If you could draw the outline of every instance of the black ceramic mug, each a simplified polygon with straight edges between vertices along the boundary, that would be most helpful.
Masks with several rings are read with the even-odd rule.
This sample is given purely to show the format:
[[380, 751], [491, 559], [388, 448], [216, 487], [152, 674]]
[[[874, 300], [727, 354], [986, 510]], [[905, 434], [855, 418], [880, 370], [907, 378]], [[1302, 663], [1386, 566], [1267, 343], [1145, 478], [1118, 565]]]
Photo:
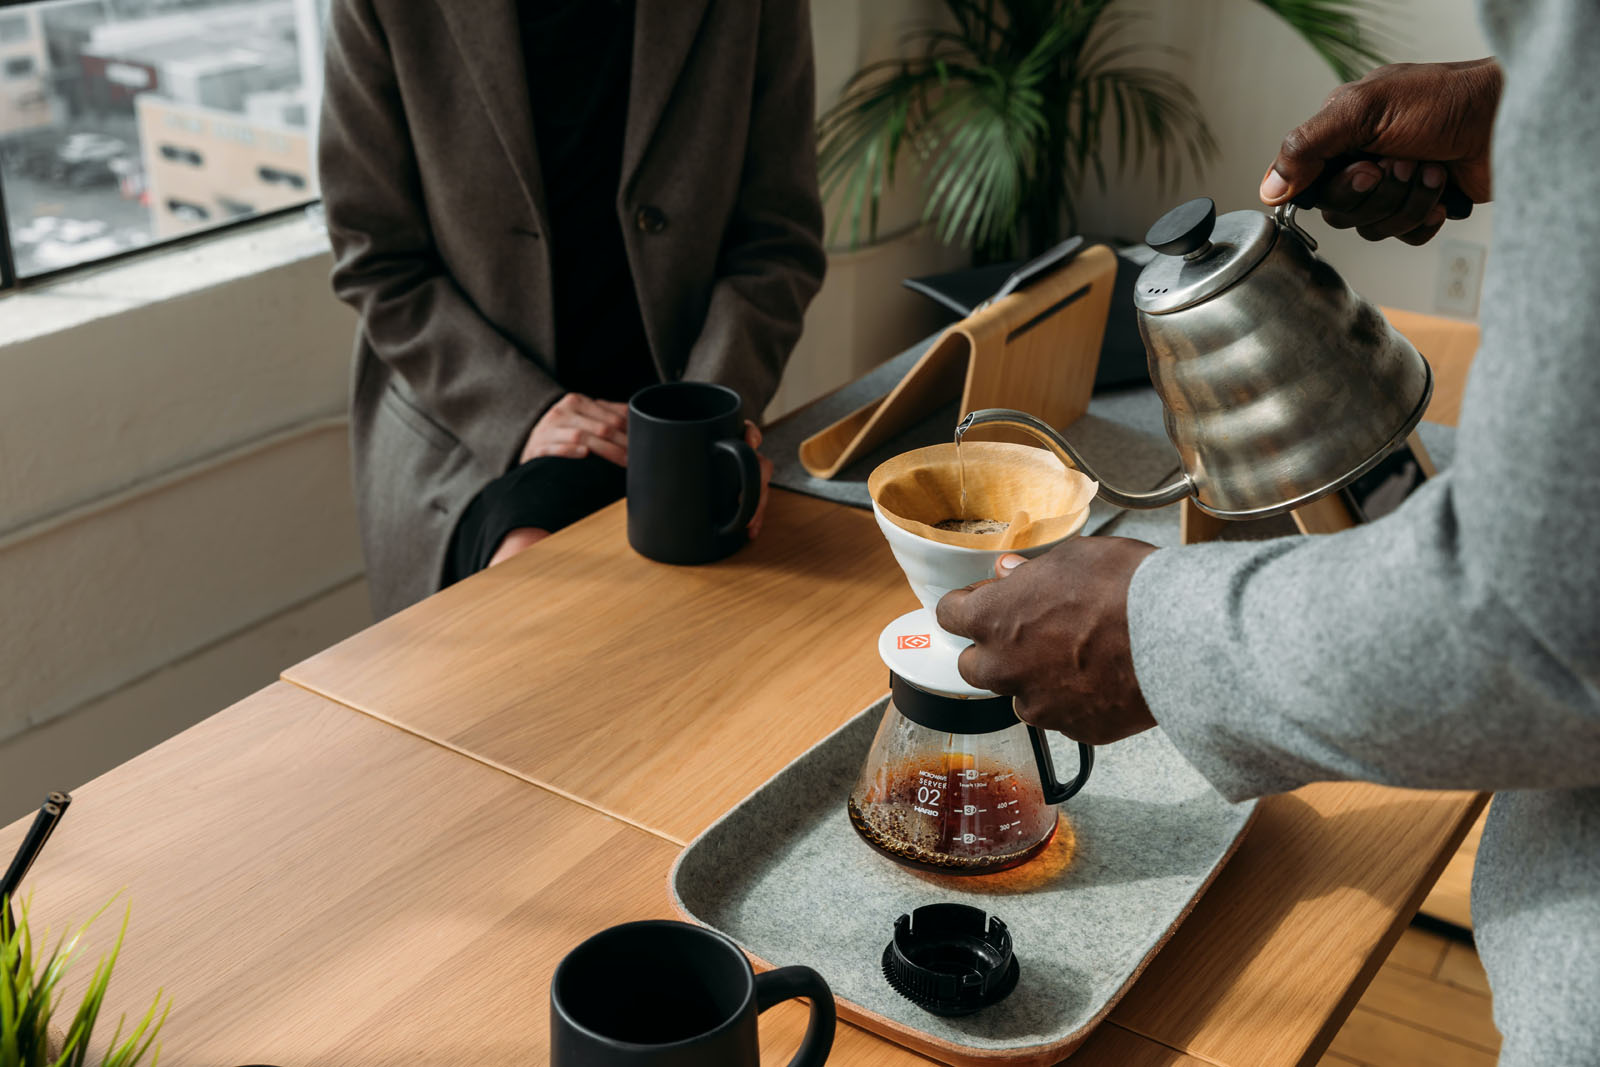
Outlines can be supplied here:
[[756, 1015], [784, 1000], [805, 996], [811, 1000], [811, 1018], [804, 1039], [789, 1067], [822, 1067], [831, 1051], [836, 1024], [834, 1000], [825, 980], [809, 967], [791, 966], [756, 975], [738, 946], [721, 934], [682, 922], [651, 920], [611, 927], [584, 941], [558, 965], [551, 983], [551, 1067], [761, 1067]]
[[708, 383], [676, 382], [648, 386], [632, 396], [629, 405], [628, 438], [629, 460], [626, 478], [628, 536], [631, 547], [648, 558], [671, 564], [701, 564], [723, 559], [739, 549], [747, 539], [746, 527], [759, 504], [761, 485], [758, 458], [745, 440], [741, 396], [730, 388]]

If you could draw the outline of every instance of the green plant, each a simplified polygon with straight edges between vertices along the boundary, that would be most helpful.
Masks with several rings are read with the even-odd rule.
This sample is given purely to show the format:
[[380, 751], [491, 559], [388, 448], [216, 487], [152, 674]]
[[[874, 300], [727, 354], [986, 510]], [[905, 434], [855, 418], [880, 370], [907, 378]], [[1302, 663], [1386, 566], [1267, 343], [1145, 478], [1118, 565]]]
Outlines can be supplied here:
[[[830, 239], [847, 218], [851, 246], [876, 235], [880, 197], [893, 182], [902, 148], [908, 148], [925, 176], [925, 218], [944, 242], [975, 246], [981, 260], [1005, 258], [1054, 244], [1074, 218], [1073, 192], [1091, 174], [1105, 187], [1107, 142], [1114, 135], [1118, 167], [1152, 158], [1164, 185], [1187, 160], [1197, 167], [1216, 152], [1216, 143], [1192, 92], [1174, 74], [1148, 64], [1153, 53], [1168, 51], [1129, 37], [1141, 16], [1117, 9], [1118, 0], [943, 0], [952, 24], [915, 30], [909, 39], [921, 55], [868, 65], [851, 78], [838, 102], [819, 119], [819, 170], [824, 196], [842, 198]], [[1378, 0], [1256, 0], [1297, 30], [1343, 80], [1358, 76], [1364, 66], [1384, 61], [1358, 16]]]
[[[13, 924], [9, 903], [0, 899], [0, 1067], [80, 1067], [89, 1062], [89, 1045], [127, 928], [128, 912], [110, 953], [97, 964], [80, 1005], [63, 1028], [64, 1040], [60, 1050], [48, 1050], [49, 1028], [58, 1005], [62, 979], [78, 952], [81, 939], [100, 912], [41, 960], [30, 932], [26, 903], [21, 907], [21, 918]], [[150, 1065], [156, 1067], [160, 1049], [151, 1047], [166, 1019], [170, 1004], [162, 1008], [160, 992], [150, 1008], [124, 1038], [125, 1017], [121, 1019], [100, 1062], [101, 1067], [135, 1067], [151, 1052]]]

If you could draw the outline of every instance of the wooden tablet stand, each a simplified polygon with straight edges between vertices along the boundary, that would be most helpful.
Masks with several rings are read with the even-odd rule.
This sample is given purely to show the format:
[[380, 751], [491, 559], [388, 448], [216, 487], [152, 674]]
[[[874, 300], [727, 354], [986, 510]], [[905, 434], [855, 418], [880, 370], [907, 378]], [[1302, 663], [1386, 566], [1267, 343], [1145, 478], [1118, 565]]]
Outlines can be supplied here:
[[[1117, 268], [1115, 253], [1103, 244], [1083, 250], [1067, 265], [1020, 290], [981, 307], [945, 331], [892, 390], [800, 443], [800, 462], [816, 477], [828, 478], [959, 397], [961, 415], [990, 406], [1022, 409], [1057, 427], [1067, 426], [1088, 411]], [[972, 440], [1008, 440], [1034, 444], [1034, 440], [1010, 431], [982, 428], [973, 432]]]

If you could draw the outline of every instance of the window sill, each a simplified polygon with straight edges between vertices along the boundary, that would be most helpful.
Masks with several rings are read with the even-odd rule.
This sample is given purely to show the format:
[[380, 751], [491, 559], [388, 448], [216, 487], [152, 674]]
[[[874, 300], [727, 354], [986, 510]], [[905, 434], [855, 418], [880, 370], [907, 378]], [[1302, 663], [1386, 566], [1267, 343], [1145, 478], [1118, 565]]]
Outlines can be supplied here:
[[219, 233], [199, 235], [183, 243], [167, 245], [99, 267], [87, 266], [80, 272], [0, 295], [0, 348], [94, 322], [105, 317], [202, 293], [212, 288], [328, 253], [328, 239], [319, 217], [313, 222], [307, 211], [300, 210]]
[[0, 531], [24, 531], [122, 493], [130, 493], [345, 411], [354, 316], [328, 290], [328, 240], [321, 227], [298, 211], [64, 275], [0, 297], [0, 453], [16, 460], [0, 464]]

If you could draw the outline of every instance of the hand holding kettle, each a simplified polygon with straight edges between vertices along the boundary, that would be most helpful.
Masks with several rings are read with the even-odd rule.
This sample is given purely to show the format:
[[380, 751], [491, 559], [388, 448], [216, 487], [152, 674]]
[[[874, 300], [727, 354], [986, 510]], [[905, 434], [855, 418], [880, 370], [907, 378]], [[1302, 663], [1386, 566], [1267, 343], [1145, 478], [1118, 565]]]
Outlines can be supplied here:
[[[1321, 206], [1330, 225], [1356, 228], [1368, 240], [1394, 236], [1418, 245], [1433, 237], [1448, 214], [1461, 217], [1489, 196], [1489, 134], [1499, 97], [1501, 71], [1492, 59], [1472, 63], [1388, 66], [1336, 91], [1319, 113], [1290, 133], [1262, 184], [1261, 199], [1280, 208], [1275, 222], [1245, 211], [1217, 219], [1208, 200], [1176, 208], [1153, 227], [1148, 241], [1160, 254], [1141, 276], [1136, 298], [1155, 384], [1167, 408], [1167, 426], [1187, 470], [1176, 483], [1144, 493], [1118, 491], [1101, 480], [1101, 496], [1125, 508], [1161, 507], [1191, 495], [1202, 509], [1229, 519], [1277, 514], [1311, 501], [1351, 481], [1412, 430], [1431, 393], [1431, 375], [1416, 352], [1314, 255], [1315, 241], [1294, 223], [1293, 206]], [[1155, 546], [1123, 539], [1089, 538], [1069, 541], [1034, 561], [1005, 556], [996, 563], [997, 580], [954, 591], [937, 606], [940, 626], [975, 643], [959, 659], [961, 675], [974, 685], [1013, 697], [1018, 718], [1089, 744], [1107, 744], [1155, 725], [1134, 673], [1126, 604], [1134, 573]], [[993, 423], [1026, 432], [1092, 474], [1069, 441], [1028, 415], [993, 409], [969, 414], [961, 428]], [[1271, 333], [1273, 341], [1257, 352], [1248, 347]]]
[[1368, 241], [1394, 237], [1416, 246], [1428, 242], [1448, 218], [1465, 218], [1472, 205], [1490, 200], [1490, 140], [1501, 89], [1501, 69], [1491, 57], [1473, 62], [1387, 65], [1335, 90], [1319, 112], [1288, 134], [1260, 186], [1261, 201], [1273, 207], [1292, 200], [1301, 207], [1321, 207], [1326, 223], [1336, 228], [1353, 228]]

